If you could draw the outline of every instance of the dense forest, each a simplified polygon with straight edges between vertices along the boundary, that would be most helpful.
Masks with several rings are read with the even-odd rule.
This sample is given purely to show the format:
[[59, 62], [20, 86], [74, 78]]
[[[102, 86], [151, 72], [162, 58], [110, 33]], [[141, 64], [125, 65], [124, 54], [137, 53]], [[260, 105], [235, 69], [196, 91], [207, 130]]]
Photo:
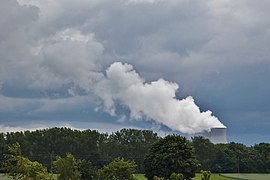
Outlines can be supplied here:
[[[0, 160], [2, 161], [9, 145], [18, 142], [21, 147], [22, 154], [31, 160], [40, 162], [47, 167], [50, 172], [52, 168], [52, 162], [55, 160], [56, 156], [65, 156], [67, 152], [72, 154], [78, 159], [84, 160], [91, 163], [98, 168], [100, 168], [113, 160], [114, 158], [121, 157], [127, 160], [134, 160], [137, 165], [137, 172], [144, 172], [143, 162], [145, 155], [152, 144], [161, 138], [155, 133], [149, 130], [123, 129], [111, 134], [101, 133], [94, 130], [83, 130], [85, 131], [74, 130], [67, 128], [53, 128], [41, 130], [20, 132], [0, 133]], [[255, 144], [254, 146], [248, 147], [242, 144], [232, 142], [227, 144], [212, 144], [209, 140], [202, 137], [194, 137], [190, 142], [194, 149], [196, 157], [201, 165], [199, 170], [209, 170], [216, 173], [223, 172], [251, 172], [270, 173], [270, 143], [265, 143]]]

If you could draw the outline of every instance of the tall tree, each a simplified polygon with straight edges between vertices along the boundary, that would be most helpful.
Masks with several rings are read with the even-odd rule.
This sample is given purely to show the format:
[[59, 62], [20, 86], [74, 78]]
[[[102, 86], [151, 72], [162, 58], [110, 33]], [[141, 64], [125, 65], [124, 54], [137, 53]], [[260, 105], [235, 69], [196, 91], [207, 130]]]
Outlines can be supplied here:
[[97, 168], [94, 166], [93, 165], [90, 161], [84, 160], [80, 160], [79, 163], [79, 167], [78, 171], [79, 170], [81, 174], [81, 180], [92, 180], [96, 179]]
[[201, 136], [197, 136], [199, 137], [194, 137], [192, 138], [192, 142], [195, 152], [196, 159], [198, 160], [201, 165], [201, 170], [210, 170], [212, 165], [212, 163], [215, 158], [216, 153], [215, 150], [215, 145], [208, 140], [210, 139], [207, 139]]
[[146, 130], [128, 129], [123, 129], [121, 130], [111, 134], [108, 139], [108, 142], [103, 146], [102, 150], [103, 154], [102, 155], [106, 157], [110, 160], [114, 158], [121, 157], [125, 159], [132, 160], [136, 162], [138, 172], [142, 172], [144, 171], [143, 166], [143, 161], [145, 153], [147, 152], [151, 144], [152, 144], [158, 140], [159, 138], [156, 133], [153, 133], [153, 131]]
[[71, 153], [67, 153], [66, 157], [64, 158], [57, 156], [55, 161], [53, 163], [54, 169], [55, 167], [56, 173], [58, 173], [59, 174], [58, 179], [61, 180], [80, 180], [81, 175], [79, 169], [79, 162], [74, 157]]
[[258, 162], [259, 168], [258, 168], [260, 172], [269, 173], [270, 173], [270, 144], [268, 143], [259, 143], [254, 146], [254, 150], [260, 154], [257, 156], [257, 160]]
[[146, 154], [144, 162], [145, 168], [145, 175], [148, 179], [152, 180], [154, 176], [163, 177], [166, 179], [168, 179], [172, 173], [179, 173], [183, 174], [185, 179], [190, 179], [195, 176], [195, 173], [199, 165], [195, 157], [193, 148], [190, 142], [186, 140], [186, 138], [176, 135], [169, 135], [155, 143], [151, 147], [148, 153]]

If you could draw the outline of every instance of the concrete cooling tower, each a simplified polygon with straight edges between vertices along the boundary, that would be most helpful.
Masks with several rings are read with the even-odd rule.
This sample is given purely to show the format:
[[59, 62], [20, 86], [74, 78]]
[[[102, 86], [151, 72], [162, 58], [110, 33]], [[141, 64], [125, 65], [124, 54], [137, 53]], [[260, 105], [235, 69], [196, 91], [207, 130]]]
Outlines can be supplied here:
[[223, 144], [227, 143], [227, 139], [226, 134], [227, 128], [225, 127], [219, 127], [215, 128], [211, 128], [210, 135], [210, 137], [209, 138], [212, 143], [216, 144], [223, 143]]

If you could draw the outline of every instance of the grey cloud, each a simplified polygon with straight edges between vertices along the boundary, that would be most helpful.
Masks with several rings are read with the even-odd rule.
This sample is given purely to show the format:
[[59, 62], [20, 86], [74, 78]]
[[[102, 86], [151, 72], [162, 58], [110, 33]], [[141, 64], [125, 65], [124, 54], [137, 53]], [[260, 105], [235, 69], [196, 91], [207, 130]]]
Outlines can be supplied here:
[[[54, 31], [62, 30], [66, 28], [75, 27], [87, 34], [94, 33], [97, 38], [102, 44], [107, 55], [108, 61], [113, 62], [116, 58], [133, 64], [139, 67], [147, 66], [149, 71], [155, 71], [155, 67], [163, 67], [163, 74], [167, 76], [168, 69], [176, 71], [185, 71], [185, 69], [191, 69], [192, 73], [197, 72], [199, 78], [203, 74], [224, 68], [234, 65], [238, 65], [247, 61], [254, 63], [263, 59], [257, 59], [268, 53], [266, 48], [269, 43], [269, 39], [268, 32], [261, 29], [269, 29], [268, 15], [270, 13], [262, 7], [264, 3], [267, 7], [268, 2], [255, 3], [251, 1], [209, 1], [205, 2], [201, 1], [129, 1], [134, 3], [127, 3], [124, 1], [80, 1], [76, 2], [64, 0], [50, 3], [41, 2], [35, 4], [40, 8], [41, 22], [54, 29]], [[59, 11], [60, 6], [66, 6]], [[62, 21], [67, 22], [62, 25]], [[200, 67], [204, 67], [202, 72]]]
[[[32, 82], [37, 78], [33, 86], [38, 86], [37, 83], [57, 85], [71, 80], [59, 79], [59, 75], [63, 73], [64, 67], [72, 64], [70, 58], [78, 57], [78, 68], [87, 64], [92, 71], [96, 65], [103, 69], [116, 59], [131, 63], [138, 67], [145, 76], [164, 76], [168, 79], [175, 79], [180, 76], [180, 81], [186, 81], [191, 78], [199, 78], [208, 73], [218, 72], [229, 66], [237, 66], [242, 63], [256, 63], [260, 61], [268, 61], [269, 32], [267, 30], [269, 26], [268, 18], [269, 13], [265, 8], [269, 2], [263, 1], [256, 3], [249, 1], [177, 1], [173, 0], [167, 1], [131, 1], [127, 3], [123, 1], [87, 1], [81, 0], [76, 2], [67, 0], [57, 1], [29, 1], [19, 0], [21, 4], [29, 3], [34, 6], [19, 6], [13, 1], [4, 1], [9, 3], [9, 7], [18, 9], [15, 14], [9, 14], [6, 21], [11, 27], [16, 26], [23, 34], [18, 33], [8, 30], [13, 35], [6, 39], [1, 48], [3, 56], [1, 66], [1, 77], [13, 77], [15, 72], [21, 78], [25, 78]], [[91, 47], [85, 43], [79, 43], [67, 41], [55, 41], [51, 39], [59, 32], [63, 32], [68, 29], [74, 29], [86, 36], [93, 35]], [[46, 58], [45, 60], [35, 55], [36, 47], [42, 47], [40, 54]], [[64, 52], [69, 52], [64, 54], [65, 60], [60, 60], [58, 56]], [[14, 63], [2, 64], [9, 59], [13, 59]], [[61, 64], [65, 64], [62, 69], [58, 68], [57, 61]], [[69, 54], [72, 48], [78, 53]], [[73, 74], [76, 67], [71, 70], [69, 75]], [[11, 53], [8, 47], [15, 47]], [[77, 76], [85, 76], [78, 72]], [[17, 17], [18, 21], [11, 21]], [[106, 54], [102, 57], [102, 51]], [[32, 67], [30, 71], [26, 67]], [[52, 82], [46, 82], [48, 78]], [[6, 27], [5, 23], [0, 26]], [[0, 32], [3, 37], [5, 33]], [[99, 49], [97, 53], [95, 48]]]
[[[110, 1], [106, 0], [82, 0], [74, 1], [68, 0], [50, 1], [18, 0], [19, 4], [14, 0], [3, 0], [0, 7], [0, 83], [2, 88], [24, 89], [28, 94], [34, 91], [41, 92], [41, 98], [47, 98], [46, 91], [58, 93], [65, 89], [64, 93], [56, 98], [65, 98], [67, 91], [70, 95], [66, 97], [81, 95], [92, 95], [91, 90], [94, 82], [98, 82], [102, 76], [102, 72], [112, 63], [117, 60], [133, 64], [136, 70], [145, 77], [147, 82], [161, 77], [178, 83], [182, 92], [186, 94], [195, 93], [194, 96], [200, 97], [198, 101], [220, 94], [217, 81], [224, 78], [224, 94], [219, 101], [231, 94], [235, 96], [240, 83], [230, 84], [230, 78], [237, 77], [242, 67], [253, 66], [263, 63], [266, 68], [269, 64], [270, 26], [268, 9], [270, 1], [264, 0], [257, 2], [250, 0], [229, 1], [219, 0], [202, 1], [196, 0], [189, 1], [183, 0], [131, 0], [127, 1], [121, 0]], [[222, 73], [230, 71], [231, 76], [222, 77]], [[216, 101], [216, 106], [221, 107], [222, 103]], [[88, 39], [87, 43], [81, 39]], [[239, 81], [246, 78], [242, 76]], [[253, 81], [246, 80], [248, 84]], [[63, 33], [68, 33], [63, 38]], [[265, 92], [264, 87], [260, 90]], [[213, 90], [209, 90], [211, 86]]]
[[[25, 6], [21, 6], [14, 1], [10, 1], [11, 3], [6, 3], [5, 9], [10, 9], [10, 16], [6, 16], [6, 20], [1, 22], [1, 27], [5, 28], [5, 22], [8, 22], [13, 29], [8, 29], [7, 32], [1, 30], [0, 49], [1, 53], [0, 58], [1, 71], [0, 72], [1, 77], [0, 82], [3, 84], [22, 84], [29, 88], [37, 88], [42, 90], [59, 88], [66, 84], [72, 84], [88, 91], [90, 90], [91, 82], [99, 78], [99, 67], [96, 62], [102, 54], [104, 49], [102, 44], [97, 41], [93, 33], [83, 34], [75, 28], [58, 29], [51, 35], [44, 34], [40, 33], [39, 36], [32, 36], [31, 32], [33, 33], [38, 30], [38, 26], [43, 22], [38, 17], [38, 12], [36, 8]], [[20, 23], [22, 18], [24, 23]], [[31, 18], [28, 17], [32, 14]]]

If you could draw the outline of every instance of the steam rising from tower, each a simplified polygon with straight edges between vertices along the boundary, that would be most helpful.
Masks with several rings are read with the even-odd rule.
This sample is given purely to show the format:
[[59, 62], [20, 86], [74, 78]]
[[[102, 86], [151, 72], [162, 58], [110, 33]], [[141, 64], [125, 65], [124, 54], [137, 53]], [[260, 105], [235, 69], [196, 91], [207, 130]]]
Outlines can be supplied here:
[[101, 98], [104, 109], [112, 115], [116, 115], [116, 104], [127, 107], [130, 111], [130, 117], [133, 119], [144, 119], [154, 121], [159, 124], [165, 125], [166, 126], [173, 130], [179, 131], [183, 133], [192, 134], [205, 131], [210, 131], [211, 128], [215, 127], [226, 128], [215, 116], [212, 116], [212, 111], [201, 112], [199, 108], [195, 103], [193, 97], [190, 96], [181, 100], [176, 98], [176, 92], [179, 88], [178, 84], [166, 81], [161, 79], [147, 83], [140, 77], [138, 73], [134, 71], [132, 65], [115, 62], [106, 70], [106, 74], [101, 81], [97, 83], [94, 90], [96, 95], [97, 95]]

